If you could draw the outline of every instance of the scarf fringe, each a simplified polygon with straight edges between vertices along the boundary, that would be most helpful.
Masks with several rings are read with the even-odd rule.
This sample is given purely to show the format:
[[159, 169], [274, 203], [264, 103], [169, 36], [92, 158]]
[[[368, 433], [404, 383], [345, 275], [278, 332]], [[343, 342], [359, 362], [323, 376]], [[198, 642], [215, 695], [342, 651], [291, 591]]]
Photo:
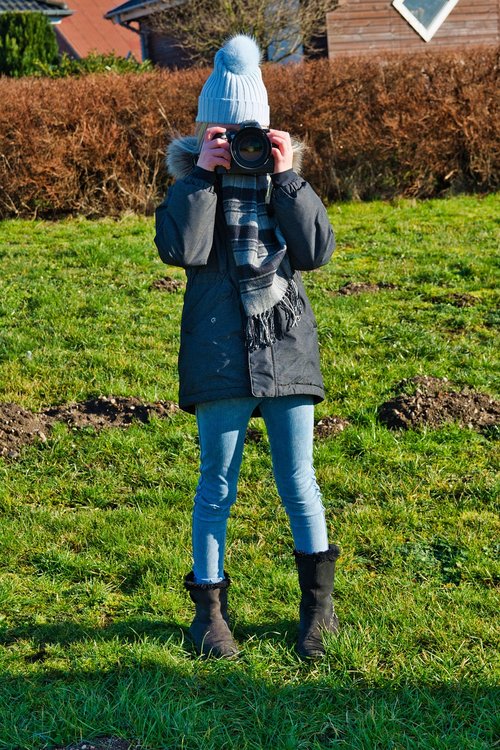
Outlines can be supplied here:
[[246, 331], [246, 341], [248, 350], [252, 352], [262, 347], [268, 346], [283, 338], [286, 332], [299, 323], [303, 310], [296, 282], [291, 278], [284, 295], [280, 301], [271, 308], [256, 315], [248, 317]]

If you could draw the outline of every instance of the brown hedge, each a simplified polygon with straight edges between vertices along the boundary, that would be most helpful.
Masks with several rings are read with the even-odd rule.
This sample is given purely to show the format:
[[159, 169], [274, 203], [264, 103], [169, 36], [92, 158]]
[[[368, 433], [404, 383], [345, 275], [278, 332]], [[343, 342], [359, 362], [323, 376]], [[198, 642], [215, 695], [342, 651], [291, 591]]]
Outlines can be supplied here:
[[[491, 191], [499, 189], [499, 134], [498, 91], [499, 49], [480, 48], [461, 53], [408, 55], [382, 60], [371, 58], [348, 58], [331, 62], [325, 60], [291, 66], [266, 65], [264, 71], [275, 127], [289, 130], [311, 146], [304, 173], [325, 200], [403, 196], [430, 197], [458, 191]], [[0, 216], [116, 215], [129, 211], [149, 213], [160, 200], [168, 181], [163, 164], [164, 146], [174, 134], [192, 132], [199, 90], [208, 72], [204, 70], [117, 75], [105, 74], [72, 79], [0, 78]]]

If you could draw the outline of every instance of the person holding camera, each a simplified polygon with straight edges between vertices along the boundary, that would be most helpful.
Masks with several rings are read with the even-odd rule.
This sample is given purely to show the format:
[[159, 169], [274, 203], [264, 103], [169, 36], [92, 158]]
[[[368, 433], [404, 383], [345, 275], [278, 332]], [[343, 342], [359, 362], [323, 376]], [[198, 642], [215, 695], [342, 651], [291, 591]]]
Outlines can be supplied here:
[[187, 281], [181, 323], [179, 359], [179, 407], [196, 415], [200, 447], [200, 470], [192, 518], [193, 568], [183, 581], [195, 606], [195, 617], [188, 631], [199, 654], [231, 658], [240, 652], [229, 627], [227, 600], [230, 579], [224, 567], [227, 523], [236, 495], [246, 429], [252, 416], [262, 416], [267, 430], [276, 485], [291, 525], [301, 595], [298, 652], [305, 657], [324, 656], [322, 631], [336, 632], [339, 626], [332, 599], [337, 545], [329, 543], [323, 503], [313, 467], [314, 404], [324, 398], [315, 319], [299, 273], [317, 268], [329, 262], [335, 246], [333, 231], [321, 200], [299, 173], [303, 147], [286, 132], [271, 128], [267, 92], [261, 76], [259, 48], [251, 37], [237, 34], [215, 54], [214, 69], [199, 94], [196, 135], [174, 140], [167, 151], [167, 167], [176, 180], [156, 212], [156, 245], [163, 262], [186, 269]]

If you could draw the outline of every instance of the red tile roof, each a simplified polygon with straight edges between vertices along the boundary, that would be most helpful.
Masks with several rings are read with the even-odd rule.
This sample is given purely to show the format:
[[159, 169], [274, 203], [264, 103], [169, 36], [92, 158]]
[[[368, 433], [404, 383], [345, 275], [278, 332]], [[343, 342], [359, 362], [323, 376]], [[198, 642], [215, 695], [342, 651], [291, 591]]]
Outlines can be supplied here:
[[83, 57], [94, 51], [101, 53], [115, 52], [118, 56], [126, 57], [130, 52], [138, 61], [142, 61], [140, 35], [104, 18], [104, 14], [109, 10], [113, 0], [65, 0], [70, 9], [74, 11], [73, 15], [65, 19], [58, 25], [57, 30], [79, 57]]

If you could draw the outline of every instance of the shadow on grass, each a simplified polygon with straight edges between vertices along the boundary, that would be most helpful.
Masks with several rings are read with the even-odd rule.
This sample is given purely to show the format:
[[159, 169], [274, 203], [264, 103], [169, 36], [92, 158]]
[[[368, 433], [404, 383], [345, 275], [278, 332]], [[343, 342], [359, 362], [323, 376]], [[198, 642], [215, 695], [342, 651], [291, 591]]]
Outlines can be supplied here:
[[[28, 623], [12, 628], [0, 629], [0, 646], [12, 646], [21, 641], [33, 643], [39, 656], [33, 656], [33, 661], [42, 660], [48, 645], [69, 645], [80, 642], [91, 641], [107, 641], [118, 640], [123, 643], [136, 643], [150, 638], [160, 645], [177, 641], [180, 646], [184, 642], [188, 627], [183, 623], [164, 620], [160, 621], [138, 618], [116, 622], [100, 627], [87, 626], [69, 621], [65, 622], [45, 624], [32, 624]], [[256, 625], [238, 621], [234, 628], [234, 636], [242, 641], [258, 638], [282, 646], [293, 648], [297, 631], [297, 621], [282, 620]], [[191, 653], [192, 649], [188, 646], [187, 651]]]
[[[5, 667], [0, 677], [0, 747], [9, 750], [52, 748], [102, 736], [116, 736], [135, 741], [148, 750], [256, 750], [260, 748], [272, 750], [347, 748], [354, 750], [491, 750], [494, 746], [500, 690], [487, 685], [413, 679], [400, 683], [381, 678], [379, 685], [337, 668], [328, 658], [319, 664], [300, 661], [291, 648], [297, 623], [284, 620], [255, 626], [239, 622], [235, 634], [248, 645], [248, 657], [235, 661], [187, 659], [181, 624], [136, 618], [95, 629], [71, 623], [20, 626], [0, 633], [0, 643], [17, 658], [3, 661]], [[57, 665], [60, 648], [77, 645], [78, 649]], [[110, 653], [99, 647], [118, 640], [118, 649]], [[24, 658], [16, 649], [28, 642], [31, 648]]]
[[150, 637], [161, 644], [171, 641], [172, 637], [179, 636], [179, 643], [182, 643], [182, 635], [183, 625], [173, 622], [149, 620], [144, 618], [136, 619], [122, 620], [100, 627], [87, 626], [69, 621], [57, 623], [43, 624], [25, 624], [9, 629], [0, 629], [0, 645], [11, 646], [20, 641], [31, 641], [41, 649], [51, 645], [70, 645], [78, 642], [93, 641], [109, 641], [118, 639], [122, 642], [134, 643]]
[[52, 669], [26, 679], [15, 675], [5, 676], [0, 689], [1, 714], [0, 746], [9, 750], [62, 747], [78, 740], [107, 736], [124, 737], [152, 750], [203, 748], [207, 750], [267, 748], [271, 750], [346, 748], [353, 750], [453, 750], [492, 750], [495, 746], [495, 712], [498, 707], [498, 691], [485, 687], [466, 687], [455, 685], [409, 685], [397, 688], [379, 688], [360, 682], [349, 687], [332, 684], [324, 677], [281, 688], [264, 679], [247, 674], [240, 664], [218, 664], [216, 669], [208, 671], [200, 667], [194, 675], [185, 675], [181, 669], [145, 664], [103, 671], [66, 671]]

